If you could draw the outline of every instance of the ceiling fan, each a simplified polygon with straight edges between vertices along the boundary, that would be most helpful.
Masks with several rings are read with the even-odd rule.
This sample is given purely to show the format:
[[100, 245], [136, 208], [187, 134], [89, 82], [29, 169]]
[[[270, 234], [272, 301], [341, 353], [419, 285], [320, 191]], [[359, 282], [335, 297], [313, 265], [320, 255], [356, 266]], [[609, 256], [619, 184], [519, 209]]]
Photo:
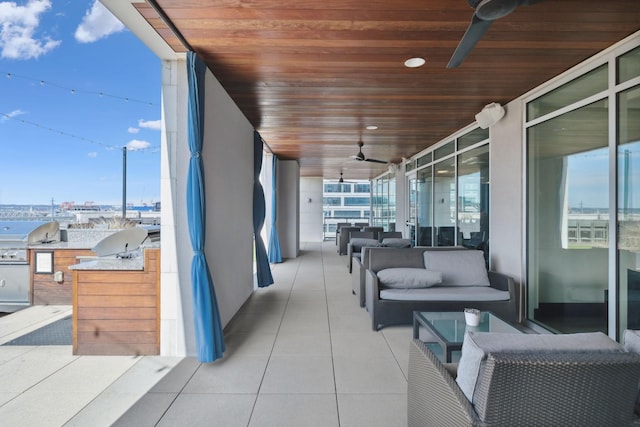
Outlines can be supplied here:
[[455, 68], [462, 64], [465, 59], [494, 21], [503, 17], [514, 11], [517, 7], [530, 5], [543, 0], [466, 0], [470, 7], [475, 9], [471, 22], [448, 64], [446, 68]]
[[358, 141], [359, 150], [357, 154], [351, 157], [355, 160], [360, 161], [372, 162], [376, 163], [387, 164], [388, 162], [386, 161], [368, 158], [363, 154], [362, 149], [362, 148], [364, 144], [362, 140]]
[[340, 177], [338, 181], [338, 183], [355, 183], [351, 181], [345, 181], [343, 177], [343, 172], [340, 172]]

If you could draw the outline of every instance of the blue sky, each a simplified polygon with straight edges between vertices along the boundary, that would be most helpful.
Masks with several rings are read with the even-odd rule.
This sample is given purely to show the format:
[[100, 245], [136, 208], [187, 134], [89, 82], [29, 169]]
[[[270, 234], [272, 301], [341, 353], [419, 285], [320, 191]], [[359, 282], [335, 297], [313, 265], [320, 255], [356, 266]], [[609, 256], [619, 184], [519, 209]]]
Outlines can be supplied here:
[[160, 103], [161, 75], [160, 60], [98, 2], [93, 0], [58, 1], [54, 0], [32, 0], [28, 1], [0, 1], [0, 204], [46, 204], [73, 201], [78, 205], [88, 201], [104, 204], [120, 204], [122, 199], [122, 147], [127, 146], [127, 202], [136, 204], [160, 200]]

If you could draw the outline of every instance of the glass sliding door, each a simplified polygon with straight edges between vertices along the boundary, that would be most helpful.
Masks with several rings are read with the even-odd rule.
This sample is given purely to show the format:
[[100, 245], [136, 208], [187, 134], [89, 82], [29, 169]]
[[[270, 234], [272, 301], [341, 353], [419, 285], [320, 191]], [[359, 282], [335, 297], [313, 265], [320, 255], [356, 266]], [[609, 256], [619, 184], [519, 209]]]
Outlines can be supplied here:
[[417, 237], [416, 246], [433, 246], [432, 209], [433, 205], [432, 202], [433, 198], [432, 185], [433, 181], [432, 176], [432, 166], [421, 169], [417, 172]]
[[618, 315], [619, 331], [626, 329], [640, 329], [640, 85], [622, 92], [618, 94], [617, 140], [618, 154], [618, 237], [617, 242], [618, 248]]
[[609, 194], [608, 101], [603, 99], [529, 127], [527, 133], [527, 272], [529, 318], [559, 332], [600, 331], [607, 333], [608, 248]]
[[433, 187], [434, 199], [434, 223], [435, 237], [434, 246], [452, 246], [456, 245], [456, 184], [455, 157], [451, 157], [434, 165], [434, 183]]
[[416, 228], [417, 220], [417, 182], [416, 173], [414, 172], [407, 177], [407, 210], [408, 214], [406, 224], [409, 235], [410, 240], [417, 246], [417, 232]]
[[463, 246], [484, 251], [486, 260], [488, 263], [489, 220], [489, 145], [485, 145], [458, 155], [458, 226], [459, 234], [462, 238], [462, 242], [457, 242]]
[[387, 228], [384, 230], [391, 231], [396, 231], [396, 176], [390, 176], [389, 181], [389, 215], [387, 223], [388, 223]]

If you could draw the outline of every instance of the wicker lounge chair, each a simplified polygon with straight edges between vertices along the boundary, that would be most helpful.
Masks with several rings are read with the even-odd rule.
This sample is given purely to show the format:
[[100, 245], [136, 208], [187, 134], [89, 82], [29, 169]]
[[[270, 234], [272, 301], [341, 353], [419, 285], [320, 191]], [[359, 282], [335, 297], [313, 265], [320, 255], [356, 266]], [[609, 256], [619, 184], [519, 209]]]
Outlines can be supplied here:
[[443, 364], [419, 339], [411, 342], [408, 377], [408, 427], [478, 426], [619, 426], [638, 425], [639, 420], [634, 412], [640, 374], [640, 355], [627, 352], [586, 351], [582, 352], [490, 353], [480, 371], [472, 404], [461, 390], [455, 378], [457, 365]]

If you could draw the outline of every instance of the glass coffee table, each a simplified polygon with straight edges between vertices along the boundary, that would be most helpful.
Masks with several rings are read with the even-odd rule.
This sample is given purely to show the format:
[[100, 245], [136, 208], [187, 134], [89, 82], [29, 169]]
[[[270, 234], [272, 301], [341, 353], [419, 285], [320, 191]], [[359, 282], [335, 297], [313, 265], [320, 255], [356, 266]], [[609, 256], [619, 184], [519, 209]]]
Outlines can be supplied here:
[[516, 333], [524, 333], [514, 325], [506, 322], [490, 312], [486, 311], [481, 312], [481, 318], [478, 326], [468, 326], [465, 321], [465, 317], [464, 312], [424, 312], [414, 311], [413, 316], [413, 339], [420, 339], [420, 327], [424, 327], [441, 347], [445, 358], [444, 362], [450, 363], [452, 360], [452, 352], [461, 350], [465, 333], [467, 330], [485, 332]]

